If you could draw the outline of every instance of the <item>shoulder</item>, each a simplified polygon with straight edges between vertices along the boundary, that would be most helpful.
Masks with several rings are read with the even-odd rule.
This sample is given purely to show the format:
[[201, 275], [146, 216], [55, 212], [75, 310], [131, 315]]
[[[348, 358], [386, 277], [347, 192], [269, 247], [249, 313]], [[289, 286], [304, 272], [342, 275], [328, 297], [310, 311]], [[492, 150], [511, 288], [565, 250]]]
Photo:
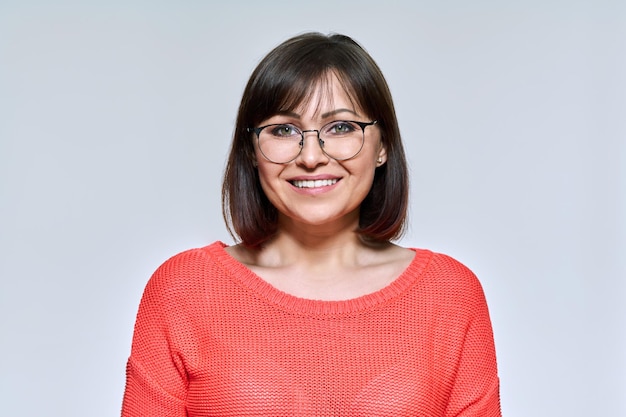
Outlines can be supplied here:
[[171, 257], [161, 264], [151, 276], [144, 291], [144, 297], [151, 296], [162, 298], [183, 298], [197, 292], [206, 282], [208, 277], [219, 275], [220, 266], [217, 253], [223, 252], [224, 244], [220, 242], [215, 242], [205, 247], [188, 249]]
[[484, 294], [482, 286], [478, 278], [468, 266], [449, 255], [440, 253], [416, 249], [417, 254], [426, 253], [428, 261], [422, 273], [421, 286], [435, 297], [447, 300], [451, 302], [460, 302], [463, 304], [484, 304]]
[[470, 268], [460, 261], [449, 255], [436, 252], [431, 252], [431, 259], [429, 264], [429, 268], [441, 276], [446, 277], [454, 277], [460, 279], [467, 279], [471, 281], [476, 280], [476, 276]]

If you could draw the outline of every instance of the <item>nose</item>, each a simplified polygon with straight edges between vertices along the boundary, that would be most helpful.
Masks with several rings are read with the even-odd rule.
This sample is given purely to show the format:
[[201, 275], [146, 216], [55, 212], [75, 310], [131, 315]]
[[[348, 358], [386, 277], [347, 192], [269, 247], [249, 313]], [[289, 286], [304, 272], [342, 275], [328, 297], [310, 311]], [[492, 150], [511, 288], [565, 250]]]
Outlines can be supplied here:
[[[328, 163], [329, 157], [324, 152], [322, 148], [324, 142], [320, 139], [318, 130], [306, 130], [302, 132], [302, 148], [300, 153], [296, 159], [296, 163], [300, 164], [308, 168], [313, 168]], [[310, 134], [315, 133], [315, 136]], [[307, 138], [307, 132], [309, 135]]]

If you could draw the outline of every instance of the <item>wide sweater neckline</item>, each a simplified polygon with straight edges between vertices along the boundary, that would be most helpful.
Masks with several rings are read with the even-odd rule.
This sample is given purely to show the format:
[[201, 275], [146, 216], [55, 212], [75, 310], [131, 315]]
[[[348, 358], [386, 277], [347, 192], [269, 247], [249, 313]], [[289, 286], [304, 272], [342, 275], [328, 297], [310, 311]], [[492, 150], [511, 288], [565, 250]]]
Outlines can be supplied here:
[[315, 315], [319, 316], [353, 314], [367, 310], [396, 298], [403, 294], [419, 280], [433, 256], [431, 251], [421, 249], [409, 248], [415, 252], [414, 258], [401, 274], [389, 284], [377, 291], [354, 298], [343, 300], [319, 300], [303, 298], [289, 294], [278, 289], [264, 280], [246, 266], [229, 254], [225, 249], [228, 245], [220, 241], [215, 242], [204, 248], [212, 257], [218, 261], [231, 279], [244, 288], [252, 292], [259, 298], [268, 303], [290, 312], [308, 315]]

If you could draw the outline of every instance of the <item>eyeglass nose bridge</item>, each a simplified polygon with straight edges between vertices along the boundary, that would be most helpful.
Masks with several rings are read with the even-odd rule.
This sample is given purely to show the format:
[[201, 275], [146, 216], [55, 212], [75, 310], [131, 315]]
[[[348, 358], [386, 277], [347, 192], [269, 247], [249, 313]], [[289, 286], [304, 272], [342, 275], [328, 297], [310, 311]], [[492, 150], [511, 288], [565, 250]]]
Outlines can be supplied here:
[[325, 153], [324, 148], [324, 141], [320, 136], [320, 130], [314, 129], [308, 129], [310, 130], [305, 130], [301, 131], [301, 140], [299, 144], [300, 148], [300, 152], [299, 155], [301, 153], [304, 146], [305, 137], [305, 133], [312, 132], [316, 132], [318, 143], [323, 152]]

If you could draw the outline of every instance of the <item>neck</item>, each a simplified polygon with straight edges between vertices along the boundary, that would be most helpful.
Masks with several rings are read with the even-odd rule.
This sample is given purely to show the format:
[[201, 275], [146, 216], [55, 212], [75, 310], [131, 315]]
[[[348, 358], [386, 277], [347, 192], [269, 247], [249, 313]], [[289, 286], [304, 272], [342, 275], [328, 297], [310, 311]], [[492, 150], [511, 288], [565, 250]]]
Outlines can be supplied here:
[[311, 224], [294, 221], [290, 216], [279, 215], [278, 234], [268, 245], [283, 252], [300, 252], [297, 259], [318, 258], [329, 259], [329, 253], [337, 253], [348, 252], [366, 246], [357, 232], [359, 224], [359, 210], [355, 210], [350, 214], [322, 224]]
[[386, 285], [399, 275], [412, 259], [413, 253], [389, 243], [373, 244], [363, 240], [355, 231], [356, 223], [346, 224], [344, 228], [323, 226], [299, 225], [290, 224], [286, 227], [280, 227], [277, 235], [257, 250], [249, 250], [239, 245], [229, 249], [230, 253], [270, 284], [286, 293], [309, 299], [330, 300], [348, 299], [376, 291]]
[[325, 268], [335, 268], [339, 266], [354, 263], [359, 250], [365, 246], [357, 234], [353, 231], [331, 234], [327, 234], [322, 231], [315, 233], [301, 233], [282, 230], [266, 246], [262, 251], [267, 256], [266, 260], [277, 266], [284, 266], [298, 264], [316, 269]]

